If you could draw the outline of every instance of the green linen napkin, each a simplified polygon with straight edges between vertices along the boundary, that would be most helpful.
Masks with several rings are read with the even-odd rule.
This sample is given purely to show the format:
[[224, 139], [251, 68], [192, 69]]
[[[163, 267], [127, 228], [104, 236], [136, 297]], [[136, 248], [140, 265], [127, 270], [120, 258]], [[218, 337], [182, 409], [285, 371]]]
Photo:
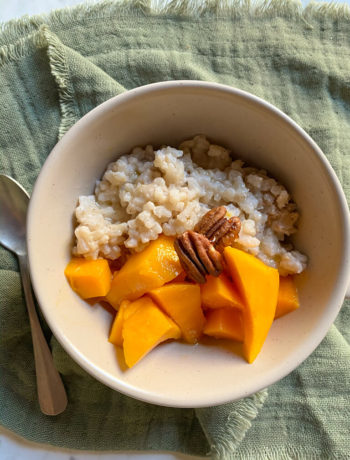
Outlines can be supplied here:
[[[289, 0], [277, 0], [252, 4], [248, 1], [173, 1], [163, 8], [138, 0], [131, 3], [104, 2], [55, 12], [47, 16], [26, 18], [5, 24], [0, 35], [0, 171], [16, 178], [30, 191], [45, 159], [57, 141], [73, 123], [98, 104], [126, 90], [151, 82], [174, 79], [195, 79], [219, 82], [247, 90], [271, 102], [287, 113], [311, 135], [329, 158], [348, 196], [350, 191], [350, 13], [347, 7], [313, 4], [303, 10], [300, 4]], [[349, 303], [345, 303], [337, 320], [320, 346], [297, 370], [267, 390], [240, 401], [218, 407], [197, 410], [164, 408], [142, 403], [112, 391], [89, 376], [70, 359], [47, 329], [57, 367], [62, 374], [68, 392], [69, 406], [63, 414], [50, 418], [40, 413], [36, 399], [35, 376], [29, 326], [22, 296], [17, 264], [13, 255], [0, 248], [0, 423], [27, 439], [69, 448], [101, 450], [166, 450], [236, 459], [349, 459], [350, 391]]]

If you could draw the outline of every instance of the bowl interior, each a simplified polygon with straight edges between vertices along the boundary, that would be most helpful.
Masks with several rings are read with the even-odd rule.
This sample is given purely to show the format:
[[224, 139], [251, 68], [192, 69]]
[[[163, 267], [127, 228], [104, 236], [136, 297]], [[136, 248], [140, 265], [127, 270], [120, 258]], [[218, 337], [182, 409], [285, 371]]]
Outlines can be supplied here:
[[[193, 82], [170, 82], [137, 89], [109, 101], [97, 108], [77, 123], [57, 145], [45, 164], [35, 187], [31, 201], [28, 220], [28, 246], [33, 284], [44, 314], [56, 337], [77, 362], [98, 379], [115, 389], [142, 400], [170, 406], [191, 407], [214, 405], [242, 397], [267, 386], [287, 374], [306, 358], [322, 339], [337, 313], [344, 295], [348, 265], [344, 252], [348, 244], [348, 224], [344, 198], [333, 173], [324, 159], [316, 153], [317, 148], [301, 130], [278, 111], [246, 93], [212, 84]], [[308, 270], [298, 278], [301, 306], [299, 310], [276, 321], [258, 358], [251, 366], [230, 350], [230, 346], [219, 347], [211, 343], [192, 346], [179, 343], [167, 343], [157, 348], [131, 370], [121, 369], [114, 347], [107, 340], [112, 316], [101, 307], [88, 305], [71, 290], [63, 273], [70, 256], [73, 238], [73, 214], [79, 195], [93, 193], [95, 181], [100, 178], [108, 163], [135, 146], [150, 143], [156, 147], [164, 144], [177, 146], [179, 142], [202, 132], [220, 145], [229, 147], [237, 158], [267, 170], [290, 190], [301, 212], [300, 228], [295, 241], [296, 247], [309, 256]]]

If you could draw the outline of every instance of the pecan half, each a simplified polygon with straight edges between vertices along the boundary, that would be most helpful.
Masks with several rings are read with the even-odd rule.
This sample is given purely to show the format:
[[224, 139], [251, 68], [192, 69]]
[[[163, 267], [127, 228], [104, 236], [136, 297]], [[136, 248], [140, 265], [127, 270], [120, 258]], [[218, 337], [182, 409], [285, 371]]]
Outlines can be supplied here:
[[214, 208], [207, 212], [199, 221], [194, 228], [195, 233], [196, 232], [201, 233], [207, 236], [207, 233], [211, 234], [210, 233], [211, 229], [222, 219], [225, 217], [226, 213], [226, 208], [223, 206], [219, 206], [221, 207]]
[[198, 257], [205, 269], [206, 273], [214, 276], [218, 276], [222, 270], [221, 256], [211, 243], [205, 236], [195, 232], [189, 231], [190, 238], [195, 249], [198, 255]]
[[222, 262], [221, 255], [204, 235], [193, 231], [185, 232], [175, 240], [174, 247], [179, 257], [180, 263], [190, 279], [200, 284], [205, 283], [207, 274], [218, 276], [222, 270]]
[[238, 237], [240, 231], [241, 225], [240, 219], [237, 217], [233, 217], [229, 219], [225, 218], [226, 210], [225, 206], [220, 206], [209, 211], [202, 217], [195, 227], [195, 231], [206, 236], [219, 252], [223, 252], [224, 248], [233, 244], [233, 243]]
[[223, 269], [223, 260], [221, 254], [226, 246], [230, 246], [237, 238], [241, 227], [241, 223], [239, 217], [233, 217], [228, 220], [225, 216], [227, 211], [224, 205], [211, 210], [204, 215], [197, 224], [193, 231], [186, 231], [175, 240], [174, 246], [180, 260], [180, 263], [190, 279], [200, 284], [205, 283], [207, 274], [217, 277]]
[[212, 240], [216, 249], [220, 252], [222, 252], [226, 246], [231, 246], [238, 237], [241, 227], [241, 220], [237, 217], [232, 217], [224, 222], [217, 230], [212, 236]]

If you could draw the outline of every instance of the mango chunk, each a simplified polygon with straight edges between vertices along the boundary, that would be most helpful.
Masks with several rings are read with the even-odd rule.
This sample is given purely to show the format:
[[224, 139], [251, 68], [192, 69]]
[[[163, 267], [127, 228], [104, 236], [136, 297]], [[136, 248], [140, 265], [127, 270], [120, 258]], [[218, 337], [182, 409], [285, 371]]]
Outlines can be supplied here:
[[133, 254], [122, 267], [114, 276], [112, 281], [111, 288], [106, 297], [107, 301], [115, 308], [117, 309], [123, 299], [135, 300], [152, 289], [157, 288], [177, 277], [182, 270], [177, 254], [174, 248], [174, 238], [162, 235], [156, 240], [151, 242], [142, 252]]
[[233, 280], [237, 287], [240, 294], [244, 301], [243, 316], [244, 341], [243, 344], [244, 356], [249, 363], [253, 362], [259, 353], [266, 338], [274, 318], [276, 309], [279, 285], [279, 275], [278, 270], [268, 266], [252, 255], [232, 247], [226, 247], [224, 251], [224, 256]]
[[153, 290], [149, 291], [148, 295], [161, 307], [163, 311], [169, 315], [180, 328], [185, 341], [189, 343], [196, 343], [202, 332], [205, 321], [201, 306], [200, 289], [198, 285], [187, 283], [172, 283]]
[[170, 339], [177, 339], [181, 337], [181, 332], [178, 326], [155, 305], [151, 298], [144, 297], [138, 300], [140, 303], [139, 307], [124, 321], [122, 329], [124, 355], [127, 366], [132, 367], [142, 358], [161, 342]]
[[207, 280], [206, 283], [201, 285], [201, 294], [202, 304], [205, 309], [228, 308], [236, 308], [243, 309], [243, 303], [236, 288], [226, 275], [223, 272], [219, 277], [207, 276]]
[[124, 315], [125, 311], [130, 304], [132, 302], [125, 300], [123, 301], [122, 301], [118, 311], [115, 317], [113, 322], [108, 340], [115, 345], [121, 347], [123, 343], [122, 334], [122, 328], [124, 320]]
[[230, 308], [217, 308], [219, 309], [208, 310], [206, 318], [206, 323], [203, 330], [203, 334], [217, 338], [221, 338], [234, 340], [242, 342], [243, 340], [243, 327], [241, 318], [242, 314], [238, 309]]
[[280, 280], [278, 296], [277, 305], [275, 315], [275, 319], [280, 317], [295, 310], [300, 306], [299, 302], [297, 289], [295, 285], [294, 280], [292, 276], [288, 276], [284, 277], [280, 276]]
[[117, 346], [122, 347], [123, 343], [122, 330], [123, 325], [125, 320], [129, 318], [136, 310], [144, 305], [144, 299], [143, 297], [132, 302], [127, 300], [122, 301], [112, 327], [109, 339], [110, 342]]
[[106, 295], [110, 289], [111, 283], [111, 273], [108, 262], [105, 259], [89, 260], [82, 258], [72, 258], [66, 267], [64, 272], [70, 285], [74, 291], [78, 293], [81, 298], [86, 299], [96, 297], [102, 297]]

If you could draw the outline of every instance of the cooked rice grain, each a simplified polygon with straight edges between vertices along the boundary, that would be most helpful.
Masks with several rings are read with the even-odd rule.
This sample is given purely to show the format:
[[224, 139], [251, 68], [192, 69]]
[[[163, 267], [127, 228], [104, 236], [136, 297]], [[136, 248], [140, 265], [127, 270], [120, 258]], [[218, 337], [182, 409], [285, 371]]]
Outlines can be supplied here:
[[193, 228], [202, 215], [213, 207], [225, 205], [230, 216], [238, 216], [243, 223], [236, 246], [257, 256], [269, 265], [278, 268], [282, 275], [300, 273], [306, 266], [306, 257], [285, 243], [285, 239], [296, 231], [296, 224], [299, 216], [295, 204], [285, 188], [275, 180], [267, 176], [265, 171], [245, 166], [241, 160], [232, 161], [229, 151], [223, 147], [212, 144], [202, 135], [182, 143], [179, 148], [165, 147], [155, 152], [151, 146], [144, 148], [136, 147], [129, 155], [125, 155], [109, 165], [101, 181], [97, 182], [94, 196], [80, 196], [76, 212], [77, 220], [75, 254], [94, 259], [103, 257], [114, 260], [121, 256], [121, 245], [135, 251], [141, 251], [148, 242], [157, 238], [159, 234], [178, 235]]

